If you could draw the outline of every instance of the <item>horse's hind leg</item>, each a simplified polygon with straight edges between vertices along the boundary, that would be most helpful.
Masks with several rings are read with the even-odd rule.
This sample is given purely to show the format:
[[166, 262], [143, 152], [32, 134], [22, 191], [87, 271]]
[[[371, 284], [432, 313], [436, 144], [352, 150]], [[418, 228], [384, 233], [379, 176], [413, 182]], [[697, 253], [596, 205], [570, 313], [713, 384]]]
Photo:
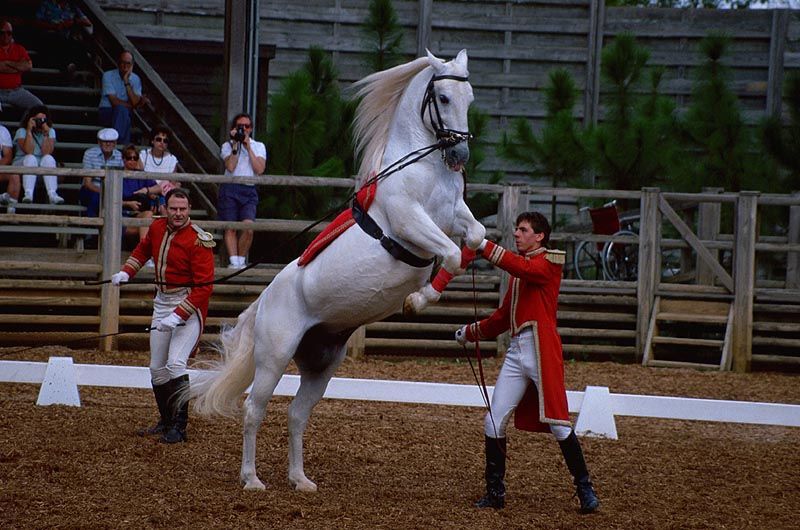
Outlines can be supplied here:
[[255, 356], [262, 361], [256, 363], [256, 368], [251, 390], [244, 404], [243, 431], [243, 447], [240, 480], [246, 490], [262, 490], [266, 487], [258, 478], [255, 464], [256, 442], [257, 433], [266, 413], [266, 407], [274, 392], [291, 357], [287, 355], [283, 358], [276, 358], [266, 363], [265, 341], [256, 341]]
[[317, 485], [307, 478], [304, 472], [303, 445], [303, 436], [312, 410], [322, 397], [332, 376], [344, 358], [346, 351], [346, 345], [336, 345], [334, 351], [327, 351], [326, 356], [330, 355], [330, 363], [321, 370], [313, 370], [303, 367], [302, 363], [298, 363], [301, 374], [301, 381], [297, 392], [288, 409], [289, 448], [289, 467], [288, 478], [290, 483], [297, 491], [317, 491]]

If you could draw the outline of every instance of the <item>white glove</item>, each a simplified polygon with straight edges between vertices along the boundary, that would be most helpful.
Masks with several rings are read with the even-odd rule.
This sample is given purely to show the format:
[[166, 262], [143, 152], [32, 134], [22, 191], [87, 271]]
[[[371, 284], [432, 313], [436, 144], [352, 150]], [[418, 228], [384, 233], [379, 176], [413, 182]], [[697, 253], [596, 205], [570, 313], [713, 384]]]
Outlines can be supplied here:
[[463, 328], [458, 329], [455, 333], [455, 339], [458, 343], [459, 345], [464, 346], [467, 344], [466, 326], [461, 327]]
[[116, 273], [111, 276], [111, 285], [118, 286], [122, 283], [128, 282], [130, 278], [129, 274], [123, 271], [119, 271], [121, 272]]
[[183, 323], [183, 319], [175, 313], [172, 313], [160, 321], [157, 325], [157, 331], [162, 332], [169, 332], [173, 331], [175, 327], [182, 323]]

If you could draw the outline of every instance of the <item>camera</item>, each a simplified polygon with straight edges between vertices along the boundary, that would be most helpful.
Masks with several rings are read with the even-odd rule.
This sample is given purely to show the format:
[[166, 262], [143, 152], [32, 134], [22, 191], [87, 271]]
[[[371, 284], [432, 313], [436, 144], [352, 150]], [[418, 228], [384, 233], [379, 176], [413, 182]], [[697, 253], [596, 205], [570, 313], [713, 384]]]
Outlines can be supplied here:
[[41, 129], [46, 122], [47, 122], [47, 118], [35, 117], [34, 120], [34, 125], [36, 129]]
[[233, 140], [240, 142], [244, 141], [245, 137], [245, 127], [240, 125], [241, 126], [237, 126], [236, 131], [233, 136]]

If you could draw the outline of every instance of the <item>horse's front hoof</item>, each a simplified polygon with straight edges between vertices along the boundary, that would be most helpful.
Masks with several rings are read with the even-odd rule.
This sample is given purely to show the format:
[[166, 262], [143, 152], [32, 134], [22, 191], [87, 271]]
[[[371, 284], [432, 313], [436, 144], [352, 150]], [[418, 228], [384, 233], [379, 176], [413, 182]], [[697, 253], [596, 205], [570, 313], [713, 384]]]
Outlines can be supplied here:
[[247, 478], [243, 477], [239, 480], [243, 485], [245, 491], [262, 491], [266, 489], [266, 485], [257, 478], [259, 477], [253, 477]]
[[426, 301], [424, 297], [418, 292], [414, 292], [407, 296], [404, 301], [403, 306], [403, 316], [412, 316], [418, 314], [425, 306]]

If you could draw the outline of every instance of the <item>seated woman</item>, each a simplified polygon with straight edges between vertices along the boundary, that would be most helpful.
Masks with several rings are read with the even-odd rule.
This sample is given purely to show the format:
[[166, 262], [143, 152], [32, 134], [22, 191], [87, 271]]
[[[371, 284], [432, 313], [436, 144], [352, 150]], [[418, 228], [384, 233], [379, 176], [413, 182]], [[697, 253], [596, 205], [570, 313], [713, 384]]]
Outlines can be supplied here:
[[[161, 188], [155, 180], [138, 178], [131, 176], [127, 176], [127, 172], [140, 171], [139, 156], [135, 145], [131, 144], [125, 147], [122, 152], [123, 161], [126, 172], [122, 187], [122, 195], [123, 217], [151, 218], [153, 214], [153, 196], [158, 197], [161, 193]], [[139, 235], [140, 241], [147, 233], [149, 226], [135, 227], [126, 227], [125, 235]]]
[[[55, 168], [57, 164], [53, 154], [56, 143], [56, 133], [47, 107], [43, 105], [35, 105], [27, 110], [14, 137], [16, 152], [12, 165], [17, 166], [49, 168]], [[58, 177], [54, 175], [43, 175], [42, 178], [44, 182], [50, 204], [58, 205], [64, 203], [64, 199], [57, 194], [58, 184]], [[23, 174], [22, 179], [24, 194], [22, 203], [33, 203], [35, 185], [37, 180], [37, 175], [29, 174]]]

